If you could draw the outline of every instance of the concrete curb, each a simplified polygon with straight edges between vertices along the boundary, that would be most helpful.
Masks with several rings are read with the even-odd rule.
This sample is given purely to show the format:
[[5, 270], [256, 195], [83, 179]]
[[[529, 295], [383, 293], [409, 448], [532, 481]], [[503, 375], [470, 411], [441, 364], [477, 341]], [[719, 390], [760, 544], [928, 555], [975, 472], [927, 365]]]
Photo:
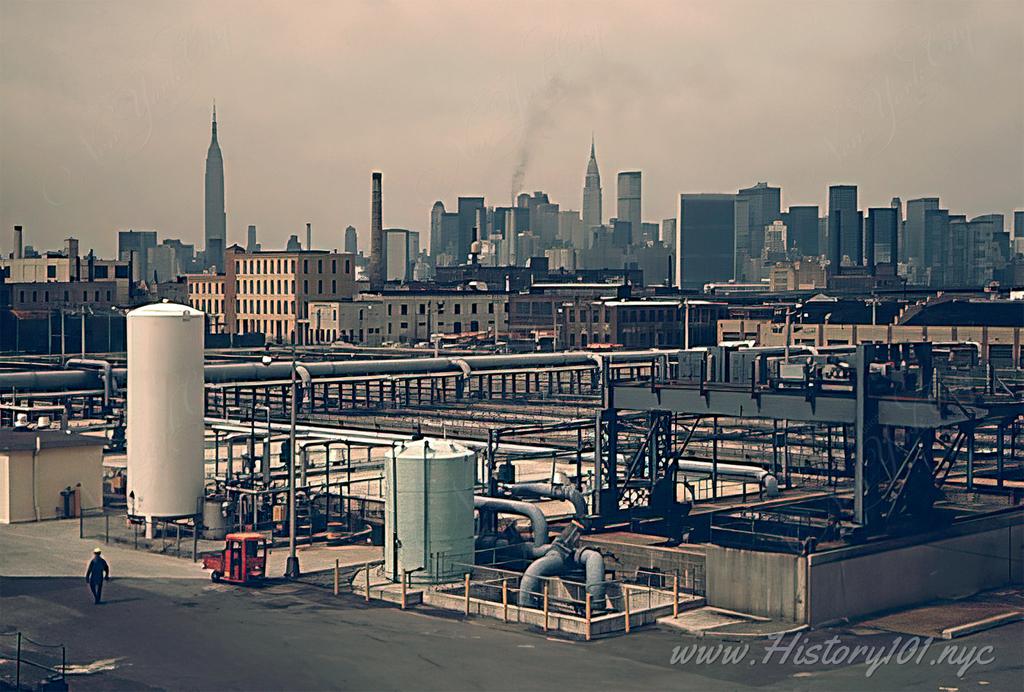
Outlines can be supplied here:
[[1003, 625], [1018, 621], [1024, 618], [1021, 612], [1015, 611], [1005, 613], [962, 625], [948, 628], [942, 630], [942, 638], [948, 640], [971, 634]]

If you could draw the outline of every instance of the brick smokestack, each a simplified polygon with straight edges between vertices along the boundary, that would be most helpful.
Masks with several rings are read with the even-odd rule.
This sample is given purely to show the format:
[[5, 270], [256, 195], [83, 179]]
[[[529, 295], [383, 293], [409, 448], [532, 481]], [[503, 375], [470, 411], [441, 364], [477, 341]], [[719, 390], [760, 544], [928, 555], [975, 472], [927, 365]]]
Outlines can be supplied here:
[[306, 245], [305, 250], [312, 250], [312, 234], [311, 223], [306, 223]]
[[24, 255], [23, 252], [23, 227], [20, 225], [15, 225], [13, 233], [13, 259], [23, 259]]
[[368, 272], [370, 290], [379, 290], [383, 288], [384, 284], [385, 257], [384, 240], [382, 218], [382, 173], [373, 171], [372, 178], [371, 240], [370, 257]]

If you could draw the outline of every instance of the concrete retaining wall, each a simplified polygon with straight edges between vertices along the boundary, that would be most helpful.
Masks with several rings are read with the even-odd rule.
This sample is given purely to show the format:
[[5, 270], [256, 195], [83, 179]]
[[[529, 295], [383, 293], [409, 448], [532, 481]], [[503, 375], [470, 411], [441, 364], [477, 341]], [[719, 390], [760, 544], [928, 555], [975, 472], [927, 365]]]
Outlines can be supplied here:
[[707, 604], [713, 606], [755, 615], [797, 622], [804, 622], [806, 613], [806, 558], [800, 556], [708, 545], [706, 554]]
[[900, 546], [897, 541], [885, 541], [880, 550], [867, 546], [811, 555], [808, 597], [808, 624], [818, 625], [844, 618], [853, 618], [945, 598], [956, 598], [1022, 581], [1022, 557], [1024, 553], [1024, 526], [993, 517], [954, 526], [950, 537]]

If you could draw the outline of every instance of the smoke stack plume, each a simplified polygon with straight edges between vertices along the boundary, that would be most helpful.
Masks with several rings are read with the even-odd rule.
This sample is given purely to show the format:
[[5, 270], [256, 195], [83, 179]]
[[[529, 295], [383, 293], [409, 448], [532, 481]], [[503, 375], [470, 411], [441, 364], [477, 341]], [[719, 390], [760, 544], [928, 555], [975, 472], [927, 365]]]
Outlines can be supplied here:
[[13, 233], [14, 259], [24, 259], [23, 240], [23, 227], [20, 225], [15, 225]]
[[372, 178], [371, 240], [371, 249], [368, 275], [371, 290], [379, 290], [383, 288], [384, 282], [384, 268], [385, 268], [383, 227], [382, 220], [382, 173], [373, 171]]

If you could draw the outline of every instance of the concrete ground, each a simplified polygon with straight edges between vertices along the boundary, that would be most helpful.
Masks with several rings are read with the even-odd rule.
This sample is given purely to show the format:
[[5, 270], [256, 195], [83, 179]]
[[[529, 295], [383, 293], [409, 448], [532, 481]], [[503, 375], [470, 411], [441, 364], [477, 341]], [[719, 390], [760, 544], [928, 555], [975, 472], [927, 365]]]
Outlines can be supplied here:
[[[981, 656], [958, 678], [956, 665], [937, 660], [947, 642], [935, 642], [920, 662], [888, 660], [868, 677], [869, 665], [862, 661], [823, 663], [802, 654], [837, 637], [843, 646], [870, 646], [890, 650], [899, 634], [872, 630], [828, 629], [792, 635], [773, 651], [765, 641], [733, 642], [694, 637], [669, 628], [647, 627], [625, 636], [588, 642], [554, 641], [537, 631], [480, 618], [471, 619], [421, 608], [407, 611], [310, 585], [278, 582], [256, 589], [211, 584], [189, 561], [114, 548], [109, 553], [116, 577], [106, 586], [104, 605], [94, 606], [81, 574], [92, 545], [66, 538], [32, 538], [36, 528], [52, 534], [54, 525], [0, 528], [0, 634], [18, 631], [40, 643], [66, 643], [74, 689], [512, 689], [795, 689], [965, 689], [983, 686], [996, 690], [1024, 688], [1022, 653], [1024, 622], [955, 640], [964, 649], [956, 656]], [[689, 657], [693, 647], [749, 646], [736, 663], [698, 661]], [[13, 677], [13, 637], [0, 635], [0, 676]], [[27, 646], [25, 654], [40, 662], [56, 663], [53, 651]], [[23, 667], [23, 682], [39, 675]]]

